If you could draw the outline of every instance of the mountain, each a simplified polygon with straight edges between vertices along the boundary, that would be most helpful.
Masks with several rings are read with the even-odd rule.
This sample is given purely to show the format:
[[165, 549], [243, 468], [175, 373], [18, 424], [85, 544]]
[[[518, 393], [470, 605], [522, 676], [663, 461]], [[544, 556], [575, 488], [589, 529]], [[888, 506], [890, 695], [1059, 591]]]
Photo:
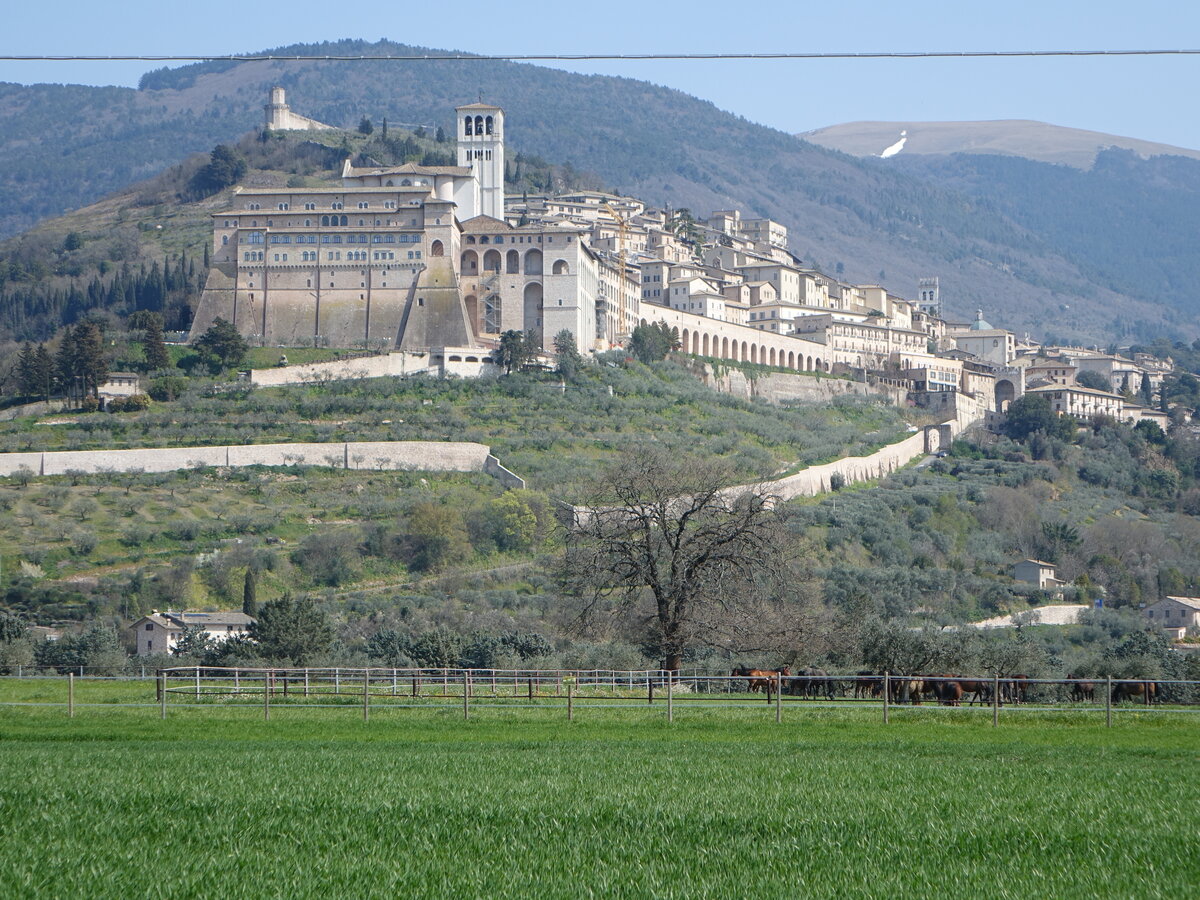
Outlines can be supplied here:
[[[453, 106], [480, 97], [505, 107], [509, 152], [522, 151], [596, 175], [610, 187], [664, 206], [687, 207], [702, 215], [713, 209], [738, 207], [747, 215], [772, 217], [790, 227], [790, 246], [805, 262], [855, 282], [881, 282], [900, 295], [914, 296], [918, 277], [938, 274], [951, 316], [968, 319], [977, 306], [1011, 327], [1049, 337], [1105, 343], [1120, 334], [1147, 341], [1162, 333], [1196, 334], [1195, 317], [1179, 297], [1141, 288], [1121, 290], [1106, 273], [1069, 254], [1054, 237], [1015, 219], [986, 194], [938, 184], [927, 175], [852, 157], [747, 121], [684, 93], [624, 78], [579, 75], [530, 65], [491, 61], [360, 61], [213, 62], [151, 72], [137, 89], [5, 85], [0, 92], [0, 187], [8, 201], [0, 215], [0, 233], [11, 234], [43, 217], [78, 207], [186, 156], [229, 141], [259, 125], [269, 87], [283, 85], [294, 111], [330, 124], [352, 128], [364, 114], [374, 120], [452, 128]], [[428, 50], [383, 42], [342, 41], [264, 51], [277, 54], [421, 54]]]
[[999, 155], [1020, 157], [1040, 162], [1066, 165], [1089, 170], [1101, 152], [1110, 148], [1129, 150], [1141, 157], [1176, 156], [1200, 160], [1200, 151], [1099, 132], [1071, 128], [1030, 120], [995, 120], [956, 122], [852, 122], [821, 128], [798, 135], [802, 139], [830, 149], [861, 157], [878, 156], [903, 135], [906, 139], [900, 154], [944, 156], [952, 154]]

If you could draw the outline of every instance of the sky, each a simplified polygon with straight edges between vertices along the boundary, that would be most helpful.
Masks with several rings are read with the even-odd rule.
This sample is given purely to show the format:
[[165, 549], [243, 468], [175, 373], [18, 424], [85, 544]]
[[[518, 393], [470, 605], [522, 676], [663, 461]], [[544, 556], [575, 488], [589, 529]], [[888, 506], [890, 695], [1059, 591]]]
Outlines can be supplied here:
[[[68, 55], [231, 54], [341, 38], [386, 39], [408, 44], [478, 53], [634, 53], [1031, 50], [1036, 49], [1200, 49], [1200, 4], [1182, 0], [1044, 0], [992, 3], [937, 0], [764, 1], [753, 3], [607, 0], [596, 5], [497, 0], [381, 6], [374, 17], [371, 8], [298, 0], [264, 6], [177, 4], [176, 0], [45, 0], [9, 8], [0, 37], [0, 55]], [[937, 121], [1031, 119], [1200, 149], [1200, 118], [1195, 115], [1200, 56], [1130, 58], [581, 62], [552, 64], [575, 71], [632, 77], [683, 90], [751, 120], [791, 133], [854, 120]], [[164, 63], [0, 62], [0, 81], [136, 86], [141, 74]]]

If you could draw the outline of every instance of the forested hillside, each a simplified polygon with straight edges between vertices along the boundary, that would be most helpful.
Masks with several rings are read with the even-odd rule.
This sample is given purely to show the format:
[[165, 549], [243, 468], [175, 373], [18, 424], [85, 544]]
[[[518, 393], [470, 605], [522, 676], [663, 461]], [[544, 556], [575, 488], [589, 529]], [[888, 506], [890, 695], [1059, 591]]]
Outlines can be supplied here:
[[[1200, 254], [1196, 254], [1195, 235], [1200, 232], [1200, 162], [1179, 156], [1157, 156], [1146, 160], [1129, 150], [1108, 149], [1098, 154], [1092, 167], [1085, 170], [1008, 156], [963, 154], [901, 156], [886, 162], [945, 188], [960, 190], [991, 204], [1004, 215], [1058, 247], [1079, 266], [1094, 273], [1113, 289], [1131, 295], [1158, 296], [1177, 310], [1193, 317], [1200, 311]], [[1130, 321], [1111, 333], [1114, 340], [1142, 334], [1136, 322]], [[1049, 316], [1041, 328], [1048, 336], [1054, 327]]]
[[[1195, 332], [1193, 320], [1175, 307], [1177, 297], [1149, 291], [1115, 292], [1106, 274], [1064, 256], [1055, 239], [1009, 217], [989, 197], [931, 185], [928, 181], [830, 151], [739, 118], [686, 94], [627, 79], [584, 76], [513, 62], [312, 62], [207, 63], [148, 74], [140, 90], [7, 86], [0, 95], [0, 186], [11, 201], [0, 218], [0, 227], [12, 233], [42, 215], [77, 206], [191, 153], [204, 152], [257, 126], [269, 86], [281, 84], [296, 111], [335, 125], [353, 128], [363, 115], [401, 125], [441, 126], [453, 135], [452, 108], [480, 96], [507, 109], [508, 147], [595, 174], [611, 187], [658, 204], [704, 212], [738, 206], [748, 214], [772, 216], [790, 226], [792, 249], [807, 262], [859, 282], [881, 282], [900, 294], [913, 295], [918, 277], [937, 273], [952, 315], [967, 318], [978, 305], [1009, 326], [1102, 341], [1132, 324], [1136, 335], [1147, 340], [1162, 331]], [[342, 42], [278, 49], [277, 53], [421, 53], [421, 49], [385, 43]], [[56, 151], [47, 153], [45, 136], [54, 135]]]

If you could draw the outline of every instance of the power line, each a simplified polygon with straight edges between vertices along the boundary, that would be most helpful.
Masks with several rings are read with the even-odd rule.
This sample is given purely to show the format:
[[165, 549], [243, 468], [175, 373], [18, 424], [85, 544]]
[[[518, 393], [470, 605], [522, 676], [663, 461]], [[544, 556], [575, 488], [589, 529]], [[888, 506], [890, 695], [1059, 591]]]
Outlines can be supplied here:
[[750, 60], [906, 59], [951, 58], [1185, 56], [1200, 55], [1200, 49], [1050, 49], [1044, 50], [916, 51], [852, 51], [753, 53], [657, 53], [631, 54], [593, 53], [565, 54], [490, 54], [480, 55], [445, 53], [413, 55], [282, 55], [278, 54], [228, 55], [0, 55], [0, 62], [111, 62], [134, 61], [159, 62], [196, 62], [319, 61], [342, 62], [386, 61], [407, 62], [440, 61], [537, 61]]

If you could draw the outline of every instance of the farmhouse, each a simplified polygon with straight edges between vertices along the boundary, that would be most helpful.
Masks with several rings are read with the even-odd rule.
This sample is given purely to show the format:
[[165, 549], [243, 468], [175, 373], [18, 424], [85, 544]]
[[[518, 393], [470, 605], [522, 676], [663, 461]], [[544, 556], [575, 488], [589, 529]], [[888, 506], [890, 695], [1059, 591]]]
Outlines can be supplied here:
[[168, 611], [161, 613], [157, 611], [143, 617], [129, 627], [127, 633], [135, 649], [135, 654], [141, 656], [170, 653], [187, 628], [202, 627], [213, 640], [224, 641], [233, 636], [246, 633], [249, 627], [255, 620], [241, 611], [193, 612], [183, 611]]
[[1148, 625], [1168, 630], [1178, 637], [1182, 637], [1186, 633], [1200, 633], [1200, 598], [1174, 597], [1169, 596], [1164, 599], [1145, 608], [1143, 613]]
[[1054, 564], [1037, 560], [1027, 559], [1015, 564], [1013, 574], [1014, 580], [1034, 585], [1040, 588], [1052, 588], [1063, 584], [1056, 576]]

